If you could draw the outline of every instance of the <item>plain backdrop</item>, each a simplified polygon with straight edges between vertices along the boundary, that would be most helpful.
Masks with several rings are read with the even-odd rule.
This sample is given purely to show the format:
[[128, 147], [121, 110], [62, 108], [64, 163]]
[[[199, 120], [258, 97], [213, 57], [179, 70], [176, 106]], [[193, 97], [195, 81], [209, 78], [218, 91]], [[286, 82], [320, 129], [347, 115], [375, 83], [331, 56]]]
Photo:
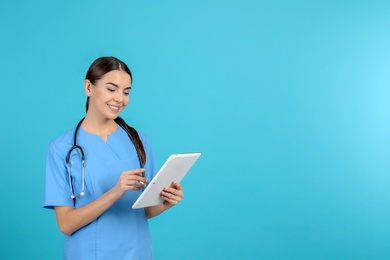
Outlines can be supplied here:
[[158, 167], [173, 153], [200, 151], [202, 156], [183, 181], [185, 197], [177, 207], [150, 221], [155, 259], [390, 259], [390, 2], [371, 0], [299, 0], [295, 1], [277, 0], [119, 1], [68, 1], [48, 0], [38, 1], [0, 0], [0, 137], [0, 259], [63, 259], [63, 236], [57, 228], [54, 212], [42, 208], [46, 151], [49, 142], [75, 126], [85, 112], [85, 96], [83, 82], [88, 67], [97, 57], [112, 55], [124, 60], [132, 70], [134, 78], [130, 104], [122, 115], [131, 125], [148, 135], [152, 142]]

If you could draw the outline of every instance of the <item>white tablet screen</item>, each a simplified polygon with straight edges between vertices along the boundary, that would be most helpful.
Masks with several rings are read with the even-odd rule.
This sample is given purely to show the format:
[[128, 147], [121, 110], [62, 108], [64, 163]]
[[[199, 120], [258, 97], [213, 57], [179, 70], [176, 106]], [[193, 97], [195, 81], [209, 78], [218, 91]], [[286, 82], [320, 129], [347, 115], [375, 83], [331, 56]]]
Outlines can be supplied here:
[[188, 153], [186, 154], [174, 154], [170, 156], [146, 188], [142, 193], [135, 203], [133, 204], [132, 209], [141, 208], [163, 204], [164, 200], [159, 196], [164, 187], [171, 185], [173, 181], [180, 182], [193, 165], [197, 160], [202, 153]]

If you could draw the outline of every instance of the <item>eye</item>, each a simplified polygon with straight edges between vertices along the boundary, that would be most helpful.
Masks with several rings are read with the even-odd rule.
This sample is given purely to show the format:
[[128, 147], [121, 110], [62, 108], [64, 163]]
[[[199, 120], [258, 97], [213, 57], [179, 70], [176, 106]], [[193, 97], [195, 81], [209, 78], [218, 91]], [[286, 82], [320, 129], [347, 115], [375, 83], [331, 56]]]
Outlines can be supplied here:
[[110, 92], [114, 92], [115, 90], [116, 89], [108, 88], [106, 89]]
[[131, 92], [124, 92], [124, 95], [128, 96], [130, 93]]

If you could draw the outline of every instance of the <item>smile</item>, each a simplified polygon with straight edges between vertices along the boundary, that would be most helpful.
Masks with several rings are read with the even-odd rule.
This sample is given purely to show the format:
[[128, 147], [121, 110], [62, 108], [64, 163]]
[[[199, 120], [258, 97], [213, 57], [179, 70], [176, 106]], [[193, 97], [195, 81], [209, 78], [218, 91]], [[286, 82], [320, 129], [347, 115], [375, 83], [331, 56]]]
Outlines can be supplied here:
[[117, 112], [119, 111], [120, 107], [118, 106], [108, 105], [108, 106], [112, 111]]

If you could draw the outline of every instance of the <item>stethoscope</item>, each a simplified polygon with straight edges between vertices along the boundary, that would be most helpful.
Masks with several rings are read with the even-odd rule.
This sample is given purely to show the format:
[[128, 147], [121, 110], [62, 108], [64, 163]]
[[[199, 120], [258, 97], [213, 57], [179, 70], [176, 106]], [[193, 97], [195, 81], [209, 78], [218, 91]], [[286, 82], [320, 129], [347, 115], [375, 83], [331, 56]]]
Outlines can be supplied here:
[[[67, 169], [69, 181], [71, 196], [72, 200], [73, 199], [80, 196], [84, 196], [85, 194], [84, 187], [85, 189], [85, 157], [84, 152], [81, 146], [77, 145], [77, 137], [78, 131], [82, 122], [83, 122], [84, 118], [82, 118], [76, 127], [74, 134], [73, 143], [73, 145], [68, 152], [66, 158]], [[78, 150], [81, 154], [82, 174], [81, 179], [82, 185], [81, 192], [77, 195], [75, 195], [73, 189], [72, 185], [71, 170], [70, 158], [73, 150]], [[140, 168], [143, 168], [143, 166], [139, 152], [136, 146], [132, 137], [129, 132], [119, 121], [115, 120], [116, 123], [126, 132], [135, 148], [138, 158], [140, 166]]]

